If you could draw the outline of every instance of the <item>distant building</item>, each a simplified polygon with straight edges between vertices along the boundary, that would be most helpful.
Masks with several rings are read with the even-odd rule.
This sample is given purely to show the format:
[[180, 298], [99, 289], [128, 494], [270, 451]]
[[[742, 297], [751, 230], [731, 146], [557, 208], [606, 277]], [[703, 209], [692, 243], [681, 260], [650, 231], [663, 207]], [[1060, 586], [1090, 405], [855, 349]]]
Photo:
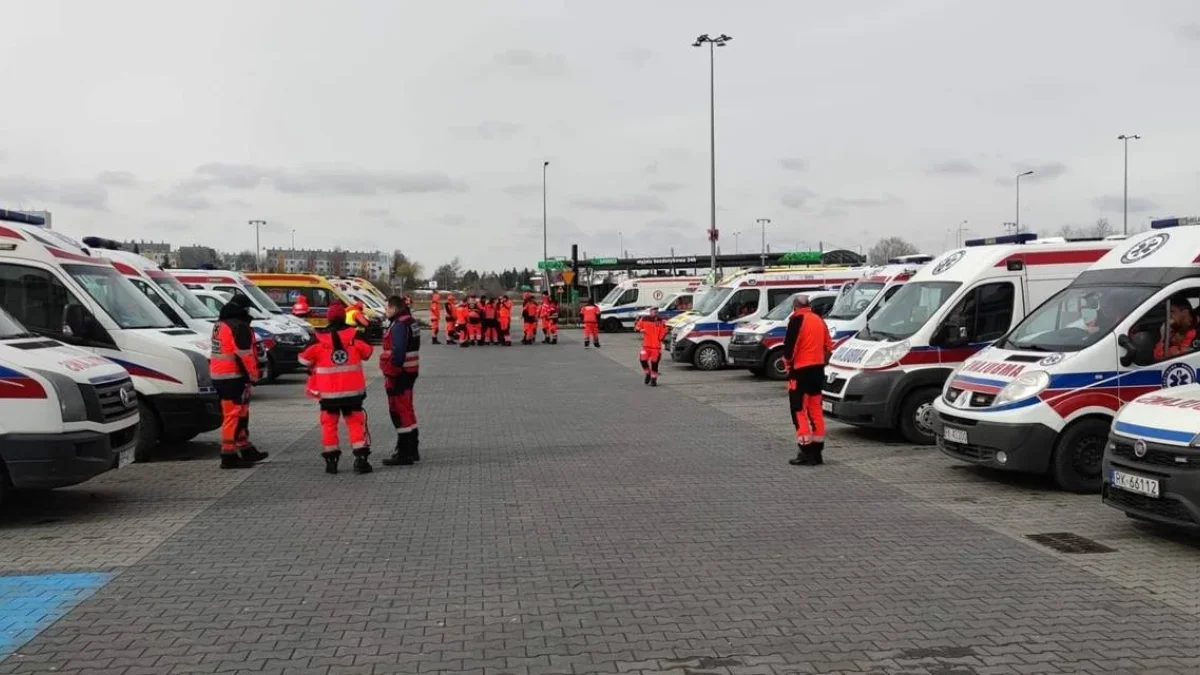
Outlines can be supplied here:
[[196, 269], [206, 265], [218, 266], [220, 260], [217, 251], [210, 247], [194, 245], [192, 246], [180, 246], [177, 252], [178, 267], [185, 269]]
[[358, 251], [291, 249], [267, 249], [264, 263], [265, 268], [284, 273], [313, 273], [325, 276], [357, 276], [372, 280], [387, 279], [390, 275], [391, 255], [380, 251]]
[[177, 253], [169, 243], [163, 242], [149, 242], [143, 241], [128, 241], [122, 243], [123, 248], [137, 252], [165, 268], [175, 268], [180, 267]]

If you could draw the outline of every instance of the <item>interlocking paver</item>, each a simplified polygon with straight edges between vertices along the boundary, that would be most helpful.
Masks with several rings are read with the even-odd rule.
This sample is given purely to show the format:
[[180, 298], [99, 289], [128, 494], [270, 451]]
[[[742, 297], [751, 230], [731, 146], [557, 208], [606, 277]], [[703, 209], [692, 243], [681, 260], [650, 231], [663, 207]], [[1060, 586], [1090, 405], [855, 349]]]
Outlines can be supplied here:
[[[811, 472], [787, 467], [789, 426], [778, 386], [754, 382], [744, 400], [716, 389], [734, 375], [667, 370], [660, 388], [644, 388], [632, 370], [632, 340], [614, 336], [600, 354], [572, 346], [502, 349], [427, 348], [417, 392], [425, 461], [413, 468], [328, 476], [320, 472], [314, 405], [299, 398], [298, 383], [267, 388], [256, 402], [254, 431], [273, 460], [249, 472], [219, 472], [211, 461], [164, 461], [123, 470], [75, 489], [42, 497], [62, 522], [36, 526], [31, 505], [0, 530], [0, 570], [106, 569], [118, 575], [0, 664], [3, 672], [189, 672], [764, 673], [963, 673], [1193, 671], [1200, 658], [1200, 620], [1183, 601], [1151, 595], [1157, 578], [1140, 587], [1105, 575], [1102, 562], [1079, 563], [1017, 539], [1023, 521], [989, 521], [976, 502], [954, 502], [950, 494], [1005, 504], [1003, 490], [954, 469], [917, 481], [916, 468], [936, 463], [929, 451], [886, 445], [838, 430], [827, 466]], [[381, 395], [369, 398], [372, 433], [381, 452], [392, 438]], [[35, 542], [37, 529], [72, 539], [59, 549], [45, 544], [33, 554], [7, 554], [9, 543]], [[76, 543], [89, 530], [137, 542], [129, 552]], [[1195, 568], [1195, 551], [1172, 547], [1173, 566]], [[1084, 504], [1054, 494], [1042, 501], [1084, 511]], [[201, 439], [194, 452], [210, 458], [212, 439]], [[99, 512], [85, 497], [107, 496]], [[1183, 579], [1172, 582], [1181, 594], [1192, 587]], [[146, 483], [171, 476], [170, 488]]]

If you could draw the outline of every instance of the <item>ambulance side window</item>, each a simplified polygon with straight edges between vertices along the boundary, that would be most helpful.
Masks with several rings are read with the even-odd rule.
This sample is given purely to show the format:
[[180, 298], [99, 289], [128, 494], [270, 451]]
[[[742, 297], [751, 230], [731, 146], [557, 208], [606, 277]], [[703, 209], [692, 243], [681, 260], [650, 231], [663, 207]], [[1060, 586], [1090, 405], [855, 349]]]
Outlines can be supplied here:
[[756, 288], [738, 290], [726, 303], [717, 316], [720, 321], [730, 321], [737, 318], [752, 315], [757, 311], [759, 302], [760, 290]]
[[158, 309], [165, 315], [177, 326], [186, 327], [186, 323], [182, 319], [165, 300], [160, 293], [147, 282], [140, 278], [128, 278], [132, 283], [136, 287], [151, 300]]
[[795, 294], [795, 289], [769, 289], [767, 293], [768, 299], [768, 310], [773, 309], [788, 298]]
[[945, 345], [958, 345], [993, 341], [1004, 335], [1010, 328], [1013, 317], [1015, 290], [1011, 282], [995, 282], [981, 285], [969, 291], [947, 315], [937, 335], [943, 338], [939, 343]]
[[[95, 343], [112, 344], [112, 340], [86, 308], [62, 282], [52, 273], [41, 269], [18, 265], [0, 264], [0, 304], [29, 330], [74, 344]], [[70, 336], [63, 329], [68, 323], [73, 324]]]
[[638, 297], [638, 288], [629, 288], [614, 302], [614, 305], [625, 305], [635, 303]]
[[[320, 308], [329, 306], [333, 299], [331, 295], [326, 289], [320, 288], [311, 288], [305, 293], [311, 307], [315, 307]], [[294, 303], [296, 296], [292, 295], [290, 304]]]
[[[1197, 308], [1200, 304], [1200, 287], [1178, 289], [1167, 298], [1160, 298], [1153, 307], [1140, 317], [1133, 325], [1128, 333], [1130, 337], [1143, 332], [1153, 336], [1155, 340], [1153, 363], [1164, 361], [1195, 352], [1200, 348], [1200, 322], [1197, 315]], [[1167, 308], [1171, 300], [1185, 300], [1191, 309]]]
[[815, 299], [811, 302], [812, 311], [818, 315], [823, 317], [829, 313], [836, 299], [836, 296], [828, 296]]

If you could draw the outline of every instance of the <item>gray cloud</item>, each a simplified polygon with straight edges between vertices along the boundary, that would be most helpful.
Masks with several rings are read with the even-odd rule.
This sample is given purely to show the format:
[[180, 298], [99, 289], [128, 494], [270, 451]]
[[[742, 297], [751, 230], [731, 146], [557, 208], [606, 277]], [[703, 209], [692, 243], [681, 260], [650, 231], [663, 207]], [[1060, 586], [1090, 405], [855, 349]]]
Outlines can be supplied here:
[[935, 163], [926, 169], [926, 174], [931, 175], [970, 175], [977, 174], [979, 171], [975, 164], [966, 160], [958, 159]]
[[780, 160], [780, 166], [785, 169], [791, 171], [805, 171], [808, 167], [808, 163], [805, 159], [794, 157], [790, 158], [784, 158]]
[[390, 215], [390, 210], [385, 208], [365, 208], [359, 211], [361, 216], [368, 217], [372, 217], [381, 218]]
[[[1096, 209], [1109, 212], [1122, 212], [1124, 206], [1123, 197], [1120, 195], [1106, 195], [1092, 199], [1092, 204]], [[1160, 210], [1160, 205], [1150, 199], [1135, 197], [1131, 197], [1128, 201], [1128, 209], [1130, 213], [1142, 213]]]
[[98, 174], [96, 178], [96, 182], [102, 185], [114, 187], [132, 187], [138, 184], [136, 177], [131, 172], [125, 171], [103, 171]]
[[155, 204], [178, 210], [189, 211], [198, 211], [211, 209], [214, 203], [207, 197], [186, 192], [174, 190], [154, 197], [151, 201]]
[[170, 232], [177, 233], [187, 232], [193, 230], [195, 225], [189, 221], [175, 220], [156, 220], [148, 223], [147, 228], [152, 231]]
[[250, 189], [256, 187], [269, 177], [277, 174], [278, 170], [250, 165], [225, 163], [208, 163], [198, 167], [195, 172], [202, 177], [187, 182], [190, 187], [200, 188], [212, 185], [236, 189]]
[[477, 125], [457, 128], [456, 132], [460, 135], [479, 138], [483, 140], [496, 140], [509, 138], [517, 134], [522, 127], [515, 123], [499, 121], [484, 121]]
[[465, 216], [458, 214], [449, 214], [434, 218], [433, 221], [437, 224], [449, 227], [463, 227], [469, 225], [469, 221]]
[[0, 198], [11, 203], [38, 202], [102, 211], [107, 210], [108, 193], [106, 187], [96, 182], [68, 180], [48, 180], [27, 176], [0, 177]]
[[542, 193], [543, 186], [539, 183], [529, 183], [525, 184], [518, 184], [506, 186], [503, 190], [506, 193], [513, 196], [528, 196]]
[[688, 187], [684, 184], [675, 182], [657, 182], [649, 185], [648, 189], [655, 192], [675, 192]]
[[834, 219], [841, 218], [850, 214], [847, 210], [831, 206], [827, 206], [819, 213], [819, 217]]
[[1033, 170], [1033, 174], [1022, 177], [1022, 183], [1036, 183], [1050, 181], [1067, 173], [1068, 167], [1061, 162], [1054, 161], [1039, 163], [1020, 163], [1013, 165], [1013, 174], [1009, 176], [1001, 176], [996, 179], [997, 184], [1003, 186], [1014, 186], [1016, 174]]
[[232, 199], [227, 202], [227, 205], [234, 208], [245, 209], [251, 208], [252, 204], [244, 200], [240, 199]]
[[660, 212], [666, 210], [666, 205], [659, 197], [651, 195], [632, 195], [625, 197], [619, 197], [577, 198], [572, 200], [571, 204], [577, 207], [597, 210], [616, 211], [647, 211]]
[[642, 67], [652, 60], [654, 54], [650, 49], [642, 47], [637, 47], [620, 52], [621, 59], [637, 67]]
[[804, 208], [810, 200], [816, 197], [816, 193], [806, 188], [800, 187], [787, 189], [780, 197], [780, 203], [787, 208], [798, 209]]
[[405, 173], [364, 170], [351, 167], [312, 167], [294, 170], [225, 163], [208, 163], [196, 168], [197, 176], [186, 179], [177, 184], [171, 193], [175, 195], [196, 194], [216, 187], [243, 190], [253, 189], [265, 184], [279, 193], [342, 196], [369, 196], [381, 193], [390, 194], [410, 194], [467, 191], [466, 184], [439, 173]]
[[1200, 23], [1193, 23], [1177, 27], [1176, 32], [1181, 39], [1200, 42]]
[[554, 53], [540, 53], [527, 49], [513, 48], [495, 55], [494, 64], [512, 72], [539, 77], [559, 77], [567, 74], [567, 69], [565, 55]]
[[648, 175], [652, 175], [658, 173], [660, 163], [657, 160], [646, 165], [643, 169], [643, 173]]
[[904, 202], [901, 198], [893, 195], [887, 195], [880, 198], [835, 198], [831, 199], [826, 202], [827, 206], [835, 209], [852, 208], [874, 208], [900, 205]]

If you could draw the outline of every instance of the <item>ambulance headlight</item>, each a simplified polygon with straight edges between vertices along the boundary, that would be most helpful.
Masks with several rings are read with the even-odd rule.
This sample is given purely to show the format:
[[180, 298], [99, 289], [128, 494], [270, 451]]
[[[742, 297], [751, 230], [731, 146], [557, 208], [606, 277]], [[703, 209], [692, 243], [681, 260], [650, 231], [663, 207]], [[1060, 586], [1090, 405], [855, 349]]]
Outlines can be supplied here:
[[866, 358], [863, 364], [863, 368], [882, 368], [896, 363], [902, 359], [911, 349], [911, 344], [906, 340], [901, 342], [879, 348]]
[[692, 330], [695, 324], [688, 322], [690, 323], [685, 323], [676, 328], [674, 332], [673, 339], [677, 340], [685, 338]]
[[1039, 394], [1049, 386], [1050, 378], [1046, 371], [1036, 370], [1024, 373], [1006, 385], [999, 393], [994, 400], [993, 405], [1001, 405], [1025, 399]]
[[67, 376], [54, 372], [34, 369], [37, 374], [49, 381], [56, 393], [62, 417], [64, 423], [87, 421], [88, 417], [86, 405], [82, 394], [76, 382]]

